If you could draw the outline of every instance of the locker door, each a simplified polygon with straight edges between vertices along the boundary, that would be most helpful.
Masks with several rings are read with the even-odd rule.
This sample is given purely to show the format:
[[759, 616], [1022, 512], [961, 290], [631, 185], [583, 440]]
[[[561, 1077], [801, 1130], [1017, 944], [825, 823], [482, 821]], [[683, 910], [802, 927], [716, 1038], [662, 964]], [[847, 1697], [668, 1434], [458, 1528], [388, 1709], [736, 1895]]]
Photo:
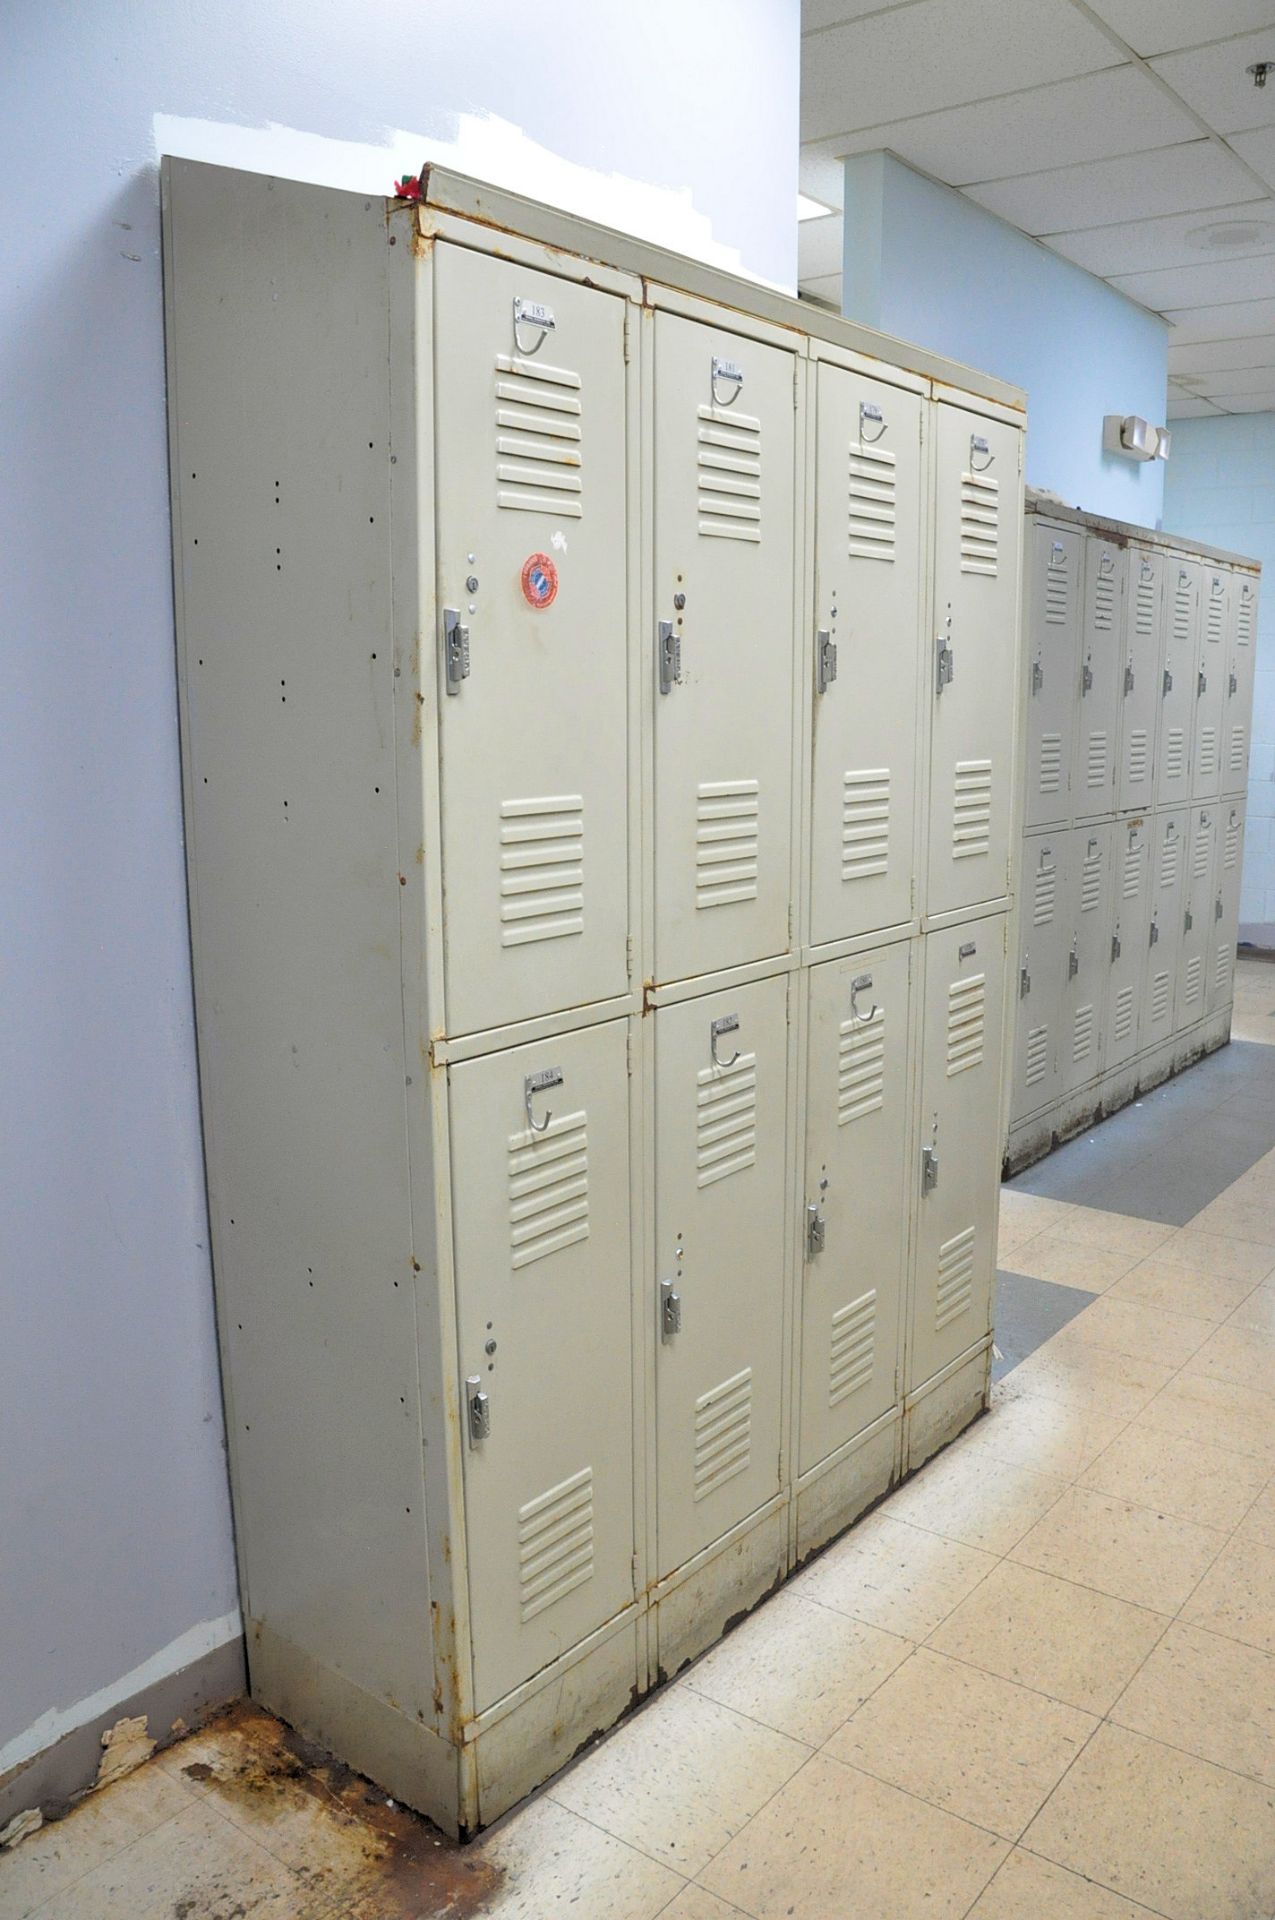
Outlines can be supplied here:
[[919, 1196], [913, 1304], [912, 1386], [918, 1386], [982, 1338], [989, 1331], [995, 1255], [995, 1219], [1001, 1144], [999, 1129], [1006, 923], [1003, 915], [926, 935], [920, 1158], [914, 1190]]
[[1200, 568], [1195, 563], [1169, 558], [1168, 567], [1158, 746], [1157, 804], [1162, 807], [1184, 803], [1190, 799], [1191, 757], [1197, 700]]
[[490, 1705], [633, 1600], [633, 1538], [627, 1025], [614, 1022], [449, 1067], [452, 1180], [469, 1580], [477, 1706]]
[[933, 701], [928, 910], [933, 915], [1001, 896], [1007, 889], [1015, 730], [1014, 686], [1019, 613], [1018, 546], [1021, 509], [1020, 430], [941, 403], [936, 408]]
[[1151, 823], [1142, 817], [1113, 825], [1113, 908], [1105, 1033], [1104, 1071], [1110, 1074], [1138, 1052], [1140, 1000], [1146, 961], [1151, 902]]
[[816, 642], [811, 831], [811, 941], [819, 943], [905, 922], [913, 912], [917, 705], [920, 695], [922, 399], [847, 370], [822, 363], [818, 370], [816, 518]]
[[1149, 924], [1139, 1037], [1140, 1052], [1168, 1039], [1174, 1031], [1176, 989], [1186, 891], [1187, 811], [1177, 810], [1155, 816], [1151, 857], [1152, 910]]
[[1211, 925], [1212, 957], [1208, 987], [1208, 1011], [1212, 1012], [1229, 1004], [1233, 997], [1233, 982], [1238, 936], [1245, 815], [1245, 807], [1241, 801], [1224, 801], [1220, 809], [1213, 910]]
[[1011, 1125], [1055, 1102], [1060, 1089], [1059, 1023], [1064, 989], [1069, 915], [1067, 877], [1061, 855], [1069, 840], [1065, 831], [1030, 836], [1024, 841], [1018, 986], [1011, 1102]]
[[1069, 819], [1082, 609], [1082, 582], [1085, 536], [1032, 521], [1026, 606], [1027, 644], [1026, 706], [1027, 712], [1025, 825], [1028, 829]]
[[463, 249], [439, 244], [435, 250], [435, 424], [442, 816], [448, 1028], [454, 1033], [481, 1029], [622, 993], [627, 984], [625, 348], [621, 299]]
[[663, 981], [681, 978], [779, 953], [789, 944], [794, 552], [794, 362], [792, 354], [660, 312], [655, 318], [655, 599], [658, 624], [655, 762], [656, 974]]
[[1230, 653], [1223, 739], [1222, 794], [1244, 794], [1247, 784], [1256, 641], [1257, 585], [1251, 577], [1235, 575], [1232, 580], [1230, 609], [1231, 621]]
[[1152, 808], [1156, 798], [1156, 734], [1161, 695], [1162, 655], [1165, 612], [1166, 557], [1159, 551], [1131, 548], [1128, 557], [1129, 576], [1124, 625], [1124, 655], [1120, 681], [1120, 764], [1116, 803], [1121, 811]]
[[801, 1227], [804, 1262], [799, 1473], [810, 1468], [893, 1406], [900, 1390], [901, 1302], [905, 1271], [912, 1128], [908, 1107], [908, 1046], [911, 943], [902, 943], [814, 967], [809, 972], [809, 1007], [805, 1211]]
[[1177, 981], [1175, 1023], [1179, 1029], [1190, 1027], [1206, 1013], [1208, 994], [1208, 969], [1214, 946], [1215, 882], [1218, 804], [1214, 802], [1191, 808], [1188, 871], [1181, 927], [1181, 951]]
[[1231, 581], [1229, 570], [1209, 566], [1202, 571], [1201, 600], [1193, 756], [1193, 798], [1217, 798], [1221, 784], [1223, 747], [1223, 727], [1227, 703], [1228, 674], [1230, 669]]
[[659, 1572], [670, 1573], [780, 1490], [780, 1469], [786, 1166], [787, 979], [780, 977], [656, 1010], [656, 1262], [654, 1306], [661, 1336], [657, 1360], [657, 1520]]
[[1090, 534], [1085, 543], [1084, 613], [1075, 760], [1072, 782], [1072, 812], [1077, 820], [1109, 815], [1115, 806], [1118, 763], [1119, 697], [1129, 554], [1112, 543]]
[[1071, 943], [1069, 948], [1062, 1034], [1064, 1091], [1071, 1092], [1096, 1079], [1103, 1069], [1102, 1047], [1105, 1013], [1105, 999], [1110, 967], [1112, 827], [1107, 822], [1074, 828], [1070, 834], [1073, 914]]

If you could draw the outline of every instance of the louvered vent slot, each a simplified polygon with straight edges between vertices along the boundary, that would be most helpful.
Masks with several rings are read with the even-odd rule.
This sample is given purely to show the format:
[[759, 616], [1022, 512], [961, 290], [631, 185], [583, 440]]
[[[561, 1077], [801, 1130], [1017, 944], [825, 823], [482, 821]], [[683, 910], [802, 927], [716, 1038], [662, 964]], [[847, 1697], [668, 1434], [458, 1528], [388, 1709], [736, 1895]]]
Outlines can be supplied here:
[[1134, 1018], [1135, 1002], [1134, 990], [1130, 985], [1120, 989], [1116, 995], [1113, 1026], [1113, 1035], [1116, 1043], [1123, 1043], [1132, 1035], [1134, 1028]]
[[853, 442], [849, 446], [849, 493], [848, 552], [851, 557], [893, 562], [895, 558], [896, 518], [896, 456], [882, 446]]
[[862, 879], [887, 873], [890, 820], [890, 774], [888, 768], [846, 770], [843, 776], [842, 881]]
[[1073, 1065], [1080, 1065], [1087, 1061], [1092, 1051], [1095, 1027], [1094, 1009], [1091, 1003], [1076, 1007], [1073, 1022], [1072, 1051]]
[[746, 1368], [698, 1398], [696, 1402], [694, 1424], [694, 1498], [697, 1502], [714, 1491], [727, 1480], [746, 1470], [750, 1464], [752, 1371]]
[[1039, 790], [1043, 793], [1054, 793], [1058, 791], [1061, 783], [1062, 755], [1062, 737], [1058, 732], [1043, 732], [1040, 737], [1040, 765]]
[[870, 1020], [846, 1020], [840, 1025], [838, 1076], [838, 1125], [845, 1125], [883, 1108], [884, 1099], [885, 1014], [879, 1006]]
[[1232, 949], [1226, 944], [1217, 947], [1215, 959], [1215, 989], [1224, 995], [1229, 989], [1231, 975]]
[[583, 930], [583, 799], [578, 795], [507, 800], [501, 804], [501, 942], [506, 947], [580, 934]]
[[986, 474], [967, 472], [962, 474], [960, 526], [960, 569], [962, 573], [996, 576], [998, 569], [999, 488], [997, 480]]
[[1192, 873], [1195, 878], [1200, 879], [1206, 877], [1210, 870], [1212, 862], [1212, 833], [1202, 829], [1196, 833], [1193, 850]]
[[519, 1509], [519, 1584], [522, 1622], [529, 1621], [594, 1576], [593, 1473], [588, 1466]]
[[875, 1289], [833, 1313], [831, 1328], [828, 1405], [833, 1408], [871, 1381], [875, 1365], [875, 1334], [877, 1294]]
[[496, 359], [496, 451], [497, 503], [502, 508], [527, 510], [574, 518], [582, 516], [582, 413], [580, 376], [572, 371], [501, 354]]
[[983, 973], [954, 981], [949, 987], [948, 994], [946, 1071], [949, 1078], [982, 1063], [985, 1025], [986, 979]]
[[1093, 615], [1093, 625], [1096, 632], [1109, 632], [1113, 629], [1115, 614], [1115, 574], [1113, 569], [1107, 572], [1099, 571], [1095, 584]]
[[1190, 640], [1192, 604], [1192, 593], [1189, 581], [1179, 581], [1174, 594], [1172, 621], [1172, 632], [1174, 640], [1185, 644]]
[[1206, 726], [1200, 730], [1199, 773], [1202, 777], [1209, 777], [1217, 771], [1218, 738], [1216, 727]]
[[1148, 734], [1146, 728], [1131, 729], [1128, 742], [1127, 770], [1130, 784], [1142, 784], [1147, 778], [1149, 762]]
[[1153, 976], [1150, 1004], [1151, 1018], [1154, 1026], [1163, 1023], [1168, 1014], [1170, 999], [1170, 977], [1167, 971], [1160, 971]]
[[512, 1268], [519, 1269], [590, 1236], [589, 1211], [587, 1116], [584, 1110], [562, 1116], [554, 1116], [543, 1134], [524, 1129], [508, 1138], [508, 1195]]
[[1085, 860], [1082, 871], [1081, 912], [1085, 914], [1095, 911], [1100, 907], [1102, 898], [1102, 867], [1101, 856]]
[[747, 1051], [729, 1068], [706, 1067], [697, 1073], [697, 1185], [703, 1188], [754, 1165], [756, 1157], [756, 1054]]
[[1241, 824], [1238, 816], [1232, 815], [1228, 822], [1225, 835], [1223, 862], [1226, 870], [1233, 870], [1239, 857], [1241, 832]]
[[1127, 847], [1123, 865], [1122, 888], [1122, 896], [1127, 899], [1135, 899], [1139, 891], [1142, 869], [1142, 845], [1138, 842], [1131, 842]]
[[1028, 1030], [1026, 1053], [1025, 1085], [1032, 1088], [1044, 1081], [1047, 1075], [1049, 1062], [1049, 1030], [1047, 1024]]
[[1170, 892], [1176, 889], [1179, 876], [1179, 854], [1181, 843], [1177, 837], [1164, 841], [1161, 852], [1160, 887], [1162, 891]]
[[992, 765], [989, 759], [956, 762], [954, 782], [953, 857], [959, 859], [987, 855], [990, 844]]
[[700, 783], [697, 792], [696, 866], [696, 907], [703, 910], [757, 898], [758, 866], [759, 782], [755, 780]]
[[1229, 771], [1236, 774], [1244, 774], [1247, 762], [1247, 733], [1245, 725], [1236, 723], [1230, 731], [1228, 763]]
[[935, 1330], [941, 1331], [969, 1309], [972, 1297], [974, 1263], [975, 1229], [969, 1227], [940, 1246], [937, 1274]]
[[761, 420], [716, 406], [698, 406], [698, 528], [700, 535], [758, 542], [761, 537]]
[[1068, 617], [1070, 593], [1070, 578], [1067, 556], [1063, 553], [1054, 555], [1047, 566], [1045, 594], [1045, 623], [1052, 625], [1065, 625]]
[[1253, 619], [1255, 603], [1254, 596], [1248, 588], [1242, 588], [1236, 618], [1236, 634], [1238, 643], [1242, 645], [1251, 644], [1253, 633]]
[[1183, 997], [1185, 1005], [1192, 1006], [1202, 994], [1204, 971], [1204, 956], [1196, 953], [1187, 962], [1184, 975]]
[[1153, 579], [1140, 579], [1135, 595], [1135, 632], [1141, 636], [1154, 634], [1156, 621], [1156, 587]]
[[1166, 776], [1170, 779], [1179, 779], [1184, 775], [1186, 759], [1186, 736], [1183, 728], [1176, 726], [1167, 729], [1165, 745], [1165, 766]]
[[1224, 595], [1210, 593], [1206, 618], [1206, 638], [1209, 643], [1220, 644], [1223, 638], [1224, 622]]
[[1109, 783], [1108, 739], [1105, 730], [1094, 730], [1089, 733], [1086, 769], [1086, 784], [1089, 791], [1096, 791], [1105, 788]]
[[1033, 892], [1033, 924], [1038, 927], [1052, 924], [1056, 902], [1057, 878], [1057, 865], [1038, 866], [1035, 876]]

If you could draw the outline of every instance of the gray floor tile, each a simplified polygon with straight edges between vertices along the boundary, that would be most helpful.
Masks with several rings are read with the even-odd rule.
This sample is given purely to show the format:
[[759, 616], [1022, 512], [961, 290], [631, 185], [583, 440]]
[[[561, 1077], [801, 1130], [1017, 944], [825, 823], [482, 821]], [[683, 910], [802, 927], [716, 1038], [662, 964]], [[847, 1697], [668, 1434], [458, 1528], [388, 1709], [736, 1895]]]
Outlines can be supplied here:
[[997, 1276], [994, 1322], [997, 1353], [993, 1361], [993, 1379], [1000, 1379], [1093, 1301], [1094, 1296], [1085, 1290], [1000, 1270]]

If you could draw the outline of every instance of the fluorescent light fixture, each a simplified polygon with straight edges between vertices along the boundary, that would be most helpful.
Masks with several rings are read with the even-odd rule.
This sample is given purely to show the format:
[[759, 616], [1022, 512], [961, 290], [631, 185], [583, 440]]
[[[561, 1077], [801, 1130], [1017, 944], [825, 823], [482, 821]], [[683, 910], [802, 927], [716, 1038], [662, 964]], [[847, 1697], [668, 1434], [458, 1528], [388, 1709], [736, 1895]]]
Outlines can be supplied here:
[[797, 198], [797, 216], [798, 222], [824, 216], [834, 210], [804, 194], [798, 193]]

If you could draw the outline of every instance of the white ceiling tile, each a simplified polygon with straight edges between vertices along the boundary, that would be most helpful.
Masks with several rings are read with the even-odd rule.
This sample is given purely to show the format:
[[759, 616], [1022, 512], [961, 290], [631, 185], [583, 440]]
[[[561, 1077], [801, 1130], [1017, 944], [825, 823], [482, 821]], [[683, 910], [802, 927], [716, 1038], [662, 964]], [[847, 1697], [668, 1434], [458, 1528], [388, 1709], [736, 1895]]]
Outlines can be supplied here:
[[1205, 417], [1215, 417], [1221, 410], [1207, 401], [1188, 395], [1171, 395], [1167, 409], [1167, 419], [1171, 422], [1178, 419]]
[[[1104, 225], [1110, 221], [1135, 221], [1243, 200], [1257, 191], [1247, 172], [1222, 147], [1203, 137], [1168, 146], [1041, 171], [1013, 172], [1009, 178], [987, 180], [964, 188], [973, 199], [1029, 233], [1037, 235]], [[1154, 98], [1160, 91], [1134, 68], [1123, 68], [1069, 85], [1076, 88], [1130, 75], [1146, 90], [1147, 121], [1158, 121]], [[999, 162], [1003, 154], [994, 141], [984, 159]], [[1190, 129], [1189, 117], [1171, 110]]]
[[1275, 126], [1231, 135], [1229, 143], [1240, 157], [1268, 184], [1275, 186]]
[[915, 4], [872, 15], [807, 39], [803, 47], [802, 138], [816, 139], [942, 110], [1002, 93], [1043, 85], [1117, 64], [1121, 56], [1109, 38], [1078, 11], [1055, 0], [916, 0]]
[[859, 19], [869, 14], [886, 10], [901, 4], [910, 4], [912, 0], [802, 0], [801, 21], [803, 34], [816, 33], [828, 27]]
[[[1217, 132], [1227, 133], [1275, 124], [1275, 86], [1257, 87], [1246, 71], [1247, 65], [1266, 59], [1275, 60], [1275, 19], [1271, 20], [1266, 30], [1172, 54], [1150, 62], [1154, 70]], [[1208, 6], [1200, 9], [1200, 17], [1208, 22], [1212, 32], [1212, 0]]]
[[[1050, 248], [1099, 276], [1128, 273], [1256, 255], [1275, 250], [1275, 200], [1269, 197], [1211, 209], [1071, 231], [1044, 235]], [[1229, 246], [1211, 246], [1201, 243], [1202, 232], [1220, 227], [1234, 227], [1236, 232]]]
[[1214, 371], [1263, 365], [1275, 365], [1275, 331], [1238, 338], [1196, 342], [1178, 346], [1170, 335], [1169, 370], [1172, 377], [1200, 376]]
[[1235, 394], [1250, 394], [1256, 391], [1275, 388], [1275, 364], [1266, 365], [1200, 375], [1192, 390], [1204, 397], [1220, 400], [1224, 404], [1229, 404], [1228, 396]]
[[[1140, 54], [1146, 57], [1196, 45], [1205, 40], [1275, 25], [1275, 9], [1268, 0], [1202, 0], [1088, 0], [1093, 10]], [[848, 5], [849, 0], [830, 0], [830, 4]]]
[[1195, 265], [1111, 276], [1111, 284], [1132, 298], [1157, 311], [1194, 306], [1275, 298], [1275, 256], [1269, 254], [1245, 259], [1208, 259]]
[[838, 212], [827, 216], [812, 218], [798, 224], [798, 281], [803, 284], [814, 278], [841, 274], [844, 221], [842, 213]]
[[1180, 347], [1192, 342], [1215, 341], [1264, 334], [1275, 330], [1275, 297], [1260, 300], [1242, 301], [1220, 306], [1215, 304], [1170, 311], [1166, 315], [1171, 327], [1170, 339], [1171, 347]]
[[1275, 384], [1261, 390], [1241, 395], [1228, 395], [1216, 403], [1220, 410], [1229, 413], [1241, 413], [1275, 411]]

